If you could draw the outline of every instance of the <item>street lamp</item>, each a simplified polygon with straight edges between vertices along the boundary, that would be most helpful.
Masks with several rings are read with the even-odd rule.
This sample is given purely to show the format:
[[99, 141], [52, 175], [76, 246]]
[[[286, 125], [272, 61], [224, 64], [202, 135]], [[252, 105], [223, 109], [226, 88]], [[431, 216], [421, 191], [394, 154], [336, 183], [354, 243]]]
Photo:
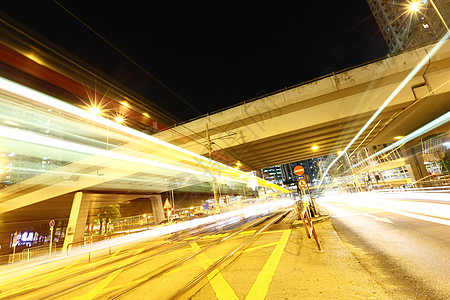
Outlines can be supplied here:
[[116, 117], [115, 120], [117, 123], [122, 124], [124, 122], [124, 118], [123, 117], [119, 115], [119, 116]]
[[[429, 0], [434, 9], [438, 15], [443, 24], [448, 32], [450, 33], [450, 30], [443, 18], [440, 12], [435, 4], [433, 0]], [[420, 3], [418, 1], [414, 1], [410, 3], [409, 8], [410, 11], [415, 13], [419, 11], [420, 7]]]
[[101, 113], [99, 108], [95, 106], [89, 108], [89, 112], [94, 115], [99, 116]]
[[419, 2], [411, 2], [409, 8], [410, 11], [417, 12], [419, 11]]

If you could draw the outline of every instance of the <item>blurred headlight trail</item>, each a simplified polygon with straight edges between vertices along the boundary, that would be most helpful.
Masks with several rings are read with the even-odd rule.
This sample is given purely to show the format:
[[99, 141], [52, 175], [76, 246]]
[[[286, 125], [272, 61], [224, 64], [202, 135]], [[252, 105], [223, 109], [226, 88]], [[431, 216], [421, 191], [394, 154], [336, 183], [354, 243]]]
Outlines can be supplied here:
[[[218, 226], [237, 224], [245, 218], [263, 216], [270, 212], [285, 208], [292, 207], [293, 203], [292, 199], [282, 199], [268, 202], [266, 202], [254, 205], [238, 210], [183, 222], [155, 228], [149, 230], [95, 243], [87, 249], [82, 247], [78, 248], [74, 247], [68, 256], [65, 255], [65, 248], [63, 252], [64, 256], [55, 257], [46, 261], [55, 261], [89, 253], [98, 250], [107, 249], [111, 247], [131, 245], [142, 241], [163, 236], [168, 234], [190, 229], [209, 224], [214, 223]], [[35, 264], [41, 264], [39, 262]]]
[[[17, 165], [12, 166], [29, 175], [20, 182], [0, 191], [0, 199], [16, 197], [14, 202], [0, 204], [0, 212], [11, 211], [31, 199], [35, 202], [42, 201], [41, 196], [28, 196], [19, 192], [35, 185], [50, 186], [51, 179], [56, 179], [57, 185], [64, 187], [59, 193], [67, 193], [97, 185], [114, 190], [114, 181], [120, 181], [124, 185], [132, 185], [130, 189], [157, 192], [172, 190], [206, 182], [219, 181], [224, 184], [235, 184], [264, 187], [279, 193], [289, 193], [290, 191], [270, 182], [163, 141], [139, 131], [94, 114], [88, 111], [6, 79], [0, 77], [0, 117], [2, 121], [0, 127], [0, 141], [7, 146], [9, 153], [26, 158], [31, 162], [42, 161], [42, 165], [36, 164], [33, 171], [30, 166], [21, 167]], [[48, 168], [43, 168], [44, 156], [53, 158], [58, 164]], [[47, 193], [53, 197], [58, 196], [55, 188], [53, 194]]]
[[[400, 192], [396, 193], [378, 192], [368, 192], [364, 193], [345, 194], [335, 195], [330, 195], [321, 198], [317, 201], [326, 208], [333, 203], [340, 203], [352, 206], [381, 210], [409, 217], [440, 224], [450, 226], [450, 201], [448, 193], [435, 193], [429, 194], [417, 192]], [[340, 212], [337, 208], [333, 208], [334, 212], [339, 216]]]
[[411, 80], [425, 65], [429, 60], [429, 59], [435, 55], [438, 50], [442, 47], [442, 41], [444, 41], [450, 37], [450, 32], [447, 32], [431, 50], [427, 55], [423, 57], [415, 67], [395, 89], [383, 103], [375, 112], [363, 126], [358, 132], [355, 136], [335, 159], [331, 162], [323, 174], [318, 185], [318, 187], [322, 185], [323, 180], [328, 173], [331, 168], [353, 144], [376, 118], [385, 108]]

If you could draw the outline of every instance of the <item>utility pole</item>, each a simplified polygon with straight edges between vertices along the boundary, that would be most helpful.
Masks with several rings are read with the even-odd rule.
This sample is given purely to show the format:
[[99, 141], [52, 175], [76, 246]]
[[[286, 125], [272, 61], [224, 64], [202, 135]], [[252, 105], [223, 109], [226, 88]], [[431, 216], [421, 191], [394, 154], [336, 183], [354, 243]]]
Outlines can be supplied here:
[[[217, 192], [216, 185], [216, 181], [214, 177], [213, 178], [213, 189], [215, 204], [215, 213], [220, 213], [221, 209], [220, 208], [219, 196]], [[210, 136], [209, 132], [208, 123], [206, 123], [206, 135], [208, 144], [209, 158], [212, 159], [212, 149]]]
[[349, 157], [347, 153], [347, 151], [345, 151], [345, 154], [350, 168], [353, 176], [353, 179], [355, 187], [355, 191], [357, 192], [361, 192], [359, 187], [358, 182], [356, 178], [356, 175], [355, 175], [353, 167]]

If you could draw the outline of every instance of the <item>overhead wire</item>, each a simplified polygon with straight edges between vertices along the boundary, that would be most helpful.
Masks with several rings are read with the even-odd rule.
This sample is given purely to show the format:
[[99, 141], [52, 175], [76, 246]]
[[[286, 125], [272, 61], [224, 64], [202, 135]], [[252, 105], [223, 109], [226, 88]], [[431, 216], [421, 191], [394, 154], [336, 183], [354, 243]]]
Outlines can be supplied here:
[[53, 2], [59, 6], [74, 18], [98, 37], [108, 44], [110, 46], [129, 61], [132, 63], [147, 75], [149, 76], [158, 83], [189, 107], [196, 112], [202, 114], [198, 109], [185, 100], [166, 85], [152, 74], [144, 68], [142, 67], [129, 56], [122, 51], [97, 32], [87, 24], [66, 8], [57, 1], [53, 0]]

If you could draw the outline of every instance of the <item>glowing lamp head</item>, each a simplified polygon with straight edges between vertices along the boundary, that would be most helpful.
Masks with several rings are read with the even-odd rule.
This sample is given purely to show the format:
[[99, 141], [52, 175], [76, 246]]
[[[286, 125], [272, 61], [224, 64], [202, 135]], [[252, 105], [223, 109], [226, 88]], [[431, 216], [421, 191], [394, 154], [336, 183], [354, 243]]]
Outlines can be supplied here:
[[314, 144], [311, 148], [311, 150], [315, 151], [319, 149], [319, 146], [315, 145]]
[[97, 107], [91, 107], [90, 109], [89, 107], [89, 112], [92, 114], [97, 116], [100, 115], [100, 109]]
[[122, 124], [124, 122], [124, 118], [121, 116], [117, 116], [115, 119], [115, 120], [117, 123]]
[[409, 8], [410, 11], [414, 12], [418, 12], [419, 10], [419, 2], [411, 2]]

